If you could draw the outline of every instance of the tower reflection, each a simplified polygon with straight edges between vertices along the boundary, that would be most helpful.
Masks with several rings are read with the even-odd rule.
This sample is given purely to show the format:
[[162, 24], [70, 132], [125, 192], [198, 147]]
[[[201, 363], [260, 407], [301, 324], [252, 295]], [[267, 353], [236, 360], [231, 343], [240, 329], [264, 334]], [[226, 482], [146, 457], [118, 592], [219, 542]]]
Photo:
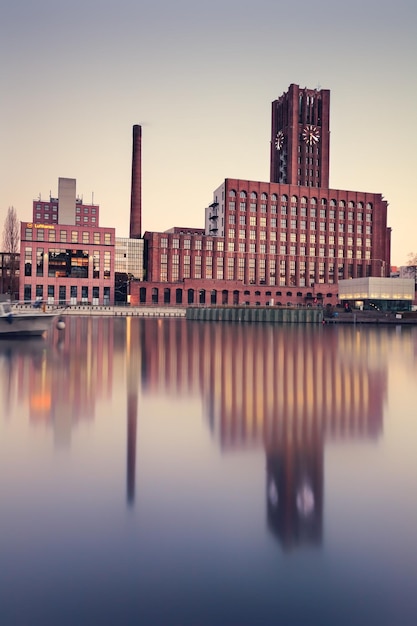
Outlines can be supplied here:
[[285, 548], [308, 544], [318, 545], [322, 542], [324, 495], [324, 445], [326, 439], [377, 438], [382, 430], [383, 406], [387, 385], [387, 371], [382, 365], [381, 352], [389, 348], [372, 329], [363, 334], [347, 328], [296, 326], [275, 327], [191, 322], [151, 324], [144, 339], [147, 388], [155, 392], [162, 386], [183, 394], [198, 391], [202, 395], [209, 427], [223, 452], [263, 445], [266, 455], [266, 506], [268, 527]]

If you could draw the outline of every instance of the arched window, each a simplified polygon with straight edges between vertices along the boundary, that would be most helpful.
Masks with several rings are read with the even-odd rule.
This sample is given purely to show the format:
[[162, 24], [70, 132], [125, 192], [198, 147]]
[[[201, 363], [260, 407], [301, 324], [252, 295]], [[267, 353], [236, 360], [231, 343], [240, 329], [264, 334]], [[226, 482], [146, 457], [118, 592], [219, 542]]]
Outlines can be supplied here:
[[283, 202], [287, 202], [288, 200], [288, 199], [287, 195], [283, 194], [281, 197], [281, 201]]
[[331, 199], [330, 202], [330, 206], [332, 207], [336, 207], [336, 201], [333, 199]]
[[372, 210], [373, 207], [371, 203], [367, 203], [366, 207], [368, 210]]
[[272, 202], [276, 202], [278, 198], [277, 199], [277, 195], [275, 193], [271, 195], [271, 200]]
[[357, 204], [357, 208], [359, 209], [363, 209], [363, 204], [362, 202], [358, 202]]
[[261, 294], [261, 292], [257, 290], [256, 292], [255, 290], [255, 296], [260, 296]]
[[234, 190], [230, 190], [229, 193], [229, 197], [236, 197], [236, 191]]
[[344, 200], [340, 200], [339, 203], [339, 207], [343, 208], [347, 205], [346, 204]]
[[298, 196], [293, 195], [291, 198], [291, 202], [293, 203], [297, 203], [298, 198], [296, 197]]
[[245, 191], [241, 191], [240, 194], [240, 198], [245, 198], [247, 197], [247, 193]]
[[327, 204], [327, 200], [324, 198], [321, 199], [321, 204], [325, 206]]
[[182, 304], [183, 296], [183, 292], [182, 288], [177, 288], [176, 291], [176, 304]]
[[355, 206], [353, 201], [349, 201], [348, 206], [350, 208], [354, 208], [354, 206]]
[[313, 205], [317, 205], [317, 198], [313, 197], [310, 200], [310, 204]]
[[301, 204], [307, 204], [307, 197], [303, 196], [301, 199]]
[[256, 192], [251, 192], [250, 197], [250, 198], [255, 200], [257, 199], [257, 195]]
[[287, 294], [286, 295], [290, 297], [292, 296], [292, 292], [291, 291], [287, 291]]
[[261, 195], [261, 199], [263, 200], [267, 200], [267, 195], [266, 193], [262, 193]]

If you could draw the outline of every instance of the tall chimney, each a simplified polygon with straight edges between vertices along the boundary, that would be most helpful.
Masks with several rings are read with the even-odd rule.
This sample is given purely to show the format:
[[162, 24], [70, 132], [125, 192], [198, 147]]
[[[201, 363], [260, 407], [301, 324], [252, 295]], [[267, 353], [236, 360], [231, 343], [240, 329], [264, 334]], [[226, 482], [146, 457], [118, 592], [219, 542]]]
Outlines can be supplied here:
[[133, 130], [132, 168], [131, 195], [130, 228], [129, 238], [141, 238], [141, 154], [141, 125], [134, 125]]

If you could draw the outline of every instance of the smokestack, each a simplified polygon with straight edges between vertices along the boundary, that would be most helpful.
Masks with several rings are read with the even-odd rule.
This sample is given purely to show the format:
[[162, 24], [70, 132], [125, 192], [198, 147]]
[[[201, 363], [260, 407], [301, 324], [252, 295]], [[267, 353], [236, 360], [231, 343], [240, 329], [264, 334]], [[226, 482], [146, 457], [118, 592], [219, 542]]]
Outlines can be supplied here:
[[130, 227], [130, 238], [141, 238], [141, 125], [134, 125], [133, 129], [132, 169], [131, 194]]

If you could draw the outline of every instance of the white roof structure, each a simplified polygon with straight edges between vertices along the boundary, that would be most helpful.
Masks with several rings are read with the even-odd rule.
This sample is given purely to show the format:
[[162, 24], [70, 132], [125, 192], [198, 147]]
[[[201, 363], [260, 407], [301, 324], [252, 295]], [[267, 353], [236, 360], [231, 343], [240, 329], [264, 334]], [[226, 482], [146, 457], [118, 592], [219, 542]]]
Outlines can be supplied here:
[[363, 300], [367, 299], [388, 300], [413, 300], [415, 295], [415, 283], [414, 279], [389, 278], [381, 277], [367, 277], [365, 278], [358, 278], [338, 281], [338, 287], [339, 299], [346, 300]]

